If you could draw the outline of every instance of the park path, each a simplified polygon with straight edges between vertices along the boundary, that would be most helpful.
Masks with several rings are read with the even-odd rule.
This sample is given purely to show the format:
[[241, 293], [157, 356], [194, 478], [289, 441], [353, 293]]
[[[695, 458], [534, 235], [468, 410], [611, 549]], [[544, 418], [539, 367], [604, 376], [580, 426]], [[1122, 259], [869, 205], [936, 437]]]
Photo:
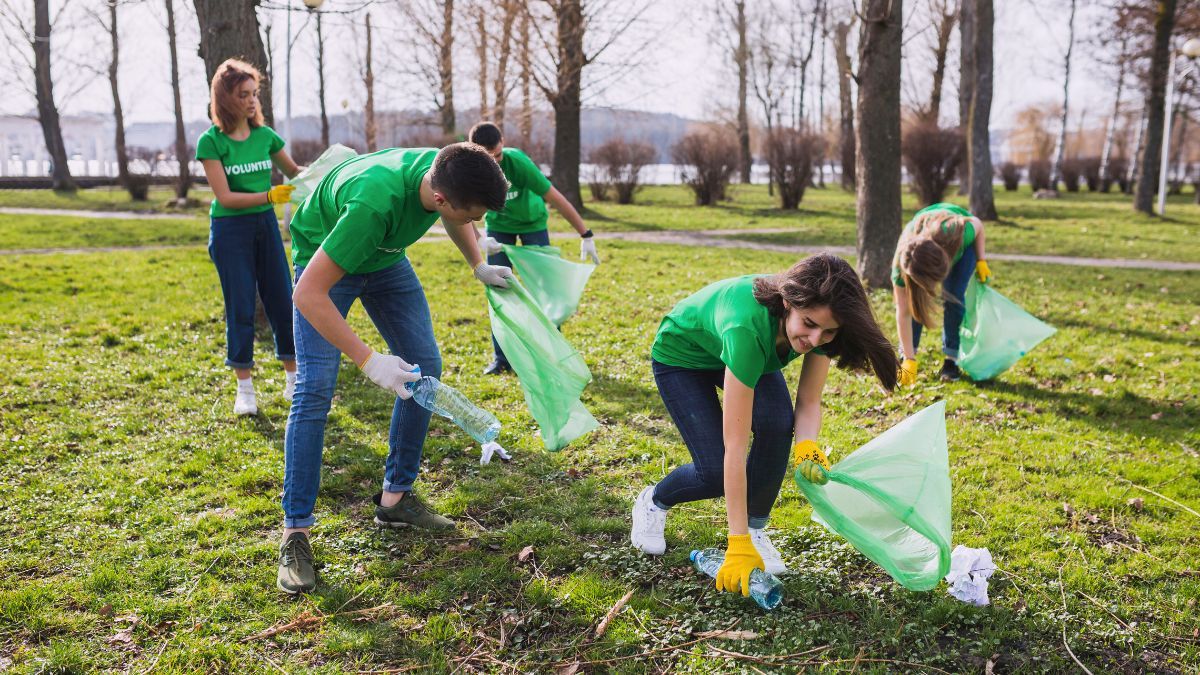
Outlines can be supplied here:
[[[716, 229], [700, 231], [676, 230], [652, 231], [618, 231], [601, 233], [600, 238], [635, 242], [733, 249], [746, 249], [798, 254], [825, 252], [851, 257], [856, 253], [853, 246], [778, 244], [737, 239], [738, 235], [771, 234], [791, 232], [789, 227], [772, 228]], [[991, 260], [1039, 263], [1043, 264], [1176, 271], [1200, 271], [1200, 262], [1187, 262], [1144, 259], [1079, 257], [1047, 255], [990, 253]], [[0, 207], [0, 214], [67, 215], [95, 218], [141, 219], [148, 220], [196, 217], [192, 214], [175, 215], [119, 211], [115, 212], [7, 207]], [[197, 244], [119, 247], [9, 249], [0, 251], [0, 255], [76, 254], [94, 252], [139, 251], [159, 250], [192, 246]], [[444, 229], [439, 225], [430, 230], [427, 237], [438, 239], [447, 239]]]

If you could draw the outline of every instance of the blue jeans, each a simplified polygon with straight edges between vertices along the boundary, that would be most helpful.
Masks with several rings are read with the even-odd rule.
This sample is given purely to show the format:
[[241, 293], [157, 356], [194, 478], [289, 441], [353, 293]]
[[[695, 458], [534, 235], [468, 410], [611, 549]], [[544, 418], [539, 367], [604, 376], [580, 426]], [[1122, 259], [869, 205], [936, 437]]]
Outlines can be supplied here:
[[[516, 245], [519, 236], [522, 245], [539, 245], [546, 246], [550, 245], [548, 229], [520, 234], [487, 231], [486, 235], [492, 237], [502, 244]], [[512, 264], [509, 258], [504, 252], [487, 256], [487, 264], [507, 266], [511, 268]], [[498, 343], [493, 334], [492, 339], [494, 351], [494, 358], [501, 363], [508, 363]]]
[[226, 365], [235, 368], [252, 368], [255, 325], [256, 295], [260, 296], [274, 336], [276, 358], [287, 361], [295, 359], [291, 298], [292, 284], [288, 263], [274, 210], [259, 213], [212, 218], [208, 251], [218, 273], [225, 305], [227, 348]]
[[[653, 493], [654, 503], [665, 510], [678, 503], [719, 497], [724, 494], [723, 473], [725, 450], [722, 415], [717, 389], [723, 387], [725, 370], [700, 370], [670, 366], [652, 360], [652, 369], [660, 394], [694, 461], [676, 468], [657, 484]], [[787, 471], [793, 432], [794, 410], [784, 377], [779, 371], [763, 375], [755, 386], [751, 425], [752, 440], [748, 456], [746, 474], [749, 527], [764, 528]]]
[[[282, 504], [285, 515], [285, 527], [310, 527], [315, 521], [313, 513], [320, 482], [325, 425], [335, 391], [342, 353], [318, 333], [300, 312], [296, 311], [297, 380], [285, 434], [285, 474]], [[357, 298], [361, 301], [371, 320], [387, 344], [390, 352], [421, 368], [423, 375], [440, 377], [442, 362], [433, 331], [429, 308], [421, 284], [407, 258], [390, 267], [373, 273], [345, 276], [330, 289], [329, 296], [344, 318]], [[389, 452], [385, 462], [384, 489], [390, 492], [410, 491], [417, 476], [431, 413], [411, 399], [404, 400], [396, 397], [389, 432]], [[296, 279], [300, 278], [304, 268], [296, 267]]]
[[[943, 352], [947, 357], [957, 360], [960, 346], [960, 330], [965, 310], [965, 292], [976, 265], [977, 255], [973, 246], [967, 246], [958, 262], [953, 265], [942, 286], [946, 295], [958, 301], [945, 301], [943, 305]], [[912, 323], [912, 337], [914, 353], [918, 348], [923, 326], [913, 318]]]

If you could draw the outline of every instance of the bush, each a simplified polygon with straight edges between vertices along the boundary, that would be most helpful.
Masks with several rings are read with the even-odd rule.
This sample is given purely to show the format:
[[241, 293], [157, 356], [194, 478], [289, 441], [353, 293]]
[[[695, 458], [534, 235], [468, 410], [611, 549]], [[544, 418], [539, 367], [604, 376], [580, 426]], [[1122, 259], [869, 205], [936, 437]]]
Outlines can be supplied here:
[[707, 128], [687, 133], [673, 146], [672, 153], [674, 161], [681, 166], [681, 178], [694, 192], [697, 205], [707, 206], [726, 199], [726, 192], [732, 176], [737, 169], [739, 153], [737, 139], [732, 131], [722, 128]]
[[1012, 162], [1004, 162], [998, 168], [998, 174], [1002, 180], [1004, 187], [1006, 191], [1016, 191], [1019, 187], [1021, 172], [1021, 168], [1016, 164]]
[[1103, 176], [1101, 176], [1100, 191], [1105, 193], [1109, 192], [1114, 183], [1118, 185], [1118, 189], [1123, 193], [1127, 191], [1127, 179], [1128, 163], [1126, 159], [1122, 157], [1111, 158]]
[[1045, 189], [1055, 189], [1051, 184], [1051, 165], [1049, 160], [1041, 159], [1031, 160], [1028, 169], [1028, 176], [1032, 191], [1036, 192]]
[[1078, 159], [1080, 172], [1089, 192], [1099, 192], [1101, 182], [1100, 171], [1100, 159], [1097, 155]]
[[819, 161], [823, 154], [825, 141], [816, 134], [801, 132], [790, 128], [774, 129], [766, 138], [764, 152], [768, 165], [772, 182], [776, 185], [781, 202], [781, 209], [792, 210], [797, 208], [813, 178], [815, 162]]
[[1067, 192], [1079, 192], [1080, 185], [1081, 171], [1080, 159], [1064, 159], [1062, 164], [1061, 177]]
[[[657, 159], [657, 151], [655, 147], [647, 143], [639, 141], [627, 141], [621, 138], [613, 138], [599, 146], [589, 153], [589, 160], [595, 167], [593, 177], [589, 184], [593, 197], [601, 201], [606, 200], [609, 187], [615, 192], [616, 200], [619, 204], [631, 204], [635, 193], [640, 189], [641, 176], [643, 169]], [[599, 191], [604, 197], [597, 196]]]
[[536, 136], [529, 138], [520, 135], [510, 138], [505, 136], [505, 143], [506, 147], [520, 148], [533, 161], [540, 166], [547, 166], [553, 164], [553, 144], [547, 141], [544, 137]]
[[905, 167], [909, 173], [910, 185], [924, 207], [942, 201], [949, 184], [954, 178], [956, 170], [964, 158], [965, 146], [962, 132], [955, 128], [941, 128], [931, 123], [922, 123], [911, 127], [904, 132], [902, 140], [902, 155]]
[[317, 159], [326, 148], [322, 146], [320, 140], [314, 139], [298, 139], [290, 142], [289, 154], [298, 166], [307, 166]]
[[127, 179], [125, 186], [133, 201], [147, 201], [150, 185], [149, 176], [141, 174], [130, 174]]

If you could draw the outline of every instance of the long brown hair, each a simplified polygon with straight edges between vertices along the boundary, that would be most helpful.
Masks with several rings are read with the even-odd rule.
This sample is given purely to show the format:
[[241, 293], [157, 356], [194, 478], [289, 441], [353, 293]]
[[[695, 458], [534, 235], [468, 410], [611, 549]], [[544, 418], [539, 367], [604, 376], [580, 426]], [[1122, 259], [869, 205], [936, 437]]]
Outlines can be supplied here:
[[[256, 85], [261, 82], [261, 75], [255, 67], [241, 60], [230, 58], [219, 65], [212, 79], [210, 97], [210, 120], [223, 132], [228, 134], [236, 127], [241, 115], [234, 101], [235, 93], [238, 87], [247, 80], [253, 80]], [[251, 128], [263, 126], [264, 122], [261, 104], [256, 107], [254, 116], [247, 120]]]
[[949, 273], [952, 264], [951, 257], [961, 246], [968, 218], [948, 211], [935, 210], [919, 215], [901, 236], [897, 248], [897, 262], [909, 300], [909, 311], [916, 321], [924, 326], [929, 326], [936, 315], [940, 299], [947, 298], [942, 289], [942, 284]]
[[874, 317], [862, 282], [848, 262], [834, 255], [824, 253], [813, 255], [798, 262], [785, 272], [755, 279], [753, 292], [755, 299], [769, 310], [771, 315], [781, 319], [786, 317], [789, 307], [802, 308], [827, 306], [840, 326], [832, 340], [820, 348], [829, 356], [836, 359], [837, 367], [844, 369], [865, 372], [869, 368], [888, 391], [895, 389], [899, 363], [893, 346], [883, 334]]

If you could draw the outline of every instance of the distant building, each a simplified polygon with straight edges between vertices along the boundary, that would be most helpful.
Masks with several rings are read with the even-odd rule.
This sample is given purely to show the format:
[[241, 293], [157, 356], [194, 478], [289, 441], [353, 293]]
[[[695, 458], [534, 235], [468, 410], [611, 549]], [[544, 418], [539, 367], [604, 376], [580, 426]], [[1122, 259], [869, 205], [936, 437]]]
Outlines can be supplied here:
[[[115, 161], [114, 128], [109, 115], [79, 115], [61, 117], [63, 138], [69, 160], [69, 168], [73, 175], [108, 175], [107, 166]], [[0, 115], [0, 176], [43, 176], [50, 174], [50, 161], [41, 127], [36, 115]]]

